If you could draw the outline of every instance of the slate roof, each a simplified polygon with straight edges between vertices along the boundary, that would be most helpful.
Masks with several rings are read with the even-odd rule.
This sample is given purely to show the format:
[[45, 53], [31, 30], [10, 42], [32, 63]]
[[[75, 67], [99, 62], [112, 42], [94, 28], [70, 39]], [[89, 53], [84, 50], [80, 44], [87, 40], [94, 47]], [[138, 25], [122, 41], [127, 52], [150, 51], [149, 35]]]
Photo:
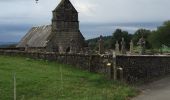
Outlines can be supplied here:
[[51, 34], [51, 25], [47, 25], [45, 26], [35, 27], [31, 28], [27, 34], [23, 37], [17, 46], [18, 47], [27, 47], [25, 46], [32, 47], [46, 47], [46, 46], [48, 42], [48, 38]]

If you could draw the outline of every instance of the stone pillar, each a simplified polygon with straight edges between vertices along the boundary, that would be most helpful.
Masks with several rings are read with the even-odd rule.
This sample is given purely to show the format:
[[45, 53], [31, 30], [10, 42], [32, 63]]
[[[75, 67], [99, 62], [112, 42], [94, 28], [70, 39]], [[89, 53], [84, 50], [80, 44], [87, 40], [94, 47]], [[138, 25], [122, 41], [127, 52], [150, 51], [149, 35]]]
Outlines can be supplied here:
[[131, 40], [130, 45], [130, 53], [133, 54], [134, 44], [133, 45], [133, 40]]
[[104, 43], [102, 35], [101, 34], [99, 41], [99, 54], [104, 54]]
[[117, 72], [116, 61], [116, 57], [117, 56], [113, 57], [113, 69], [114, 77], [113, 75], [115, 81], [116, 79], [117, 81]]
[[126, 50], [125, 46], [126, 44], [124, 40], [124, 38], [122, 38], [121, 45], [121, 54], [126, 54]]
[[119, 45], [118, 41], [116, 41], [115, 48], [115, 52], [116, 54], [119, 53]]

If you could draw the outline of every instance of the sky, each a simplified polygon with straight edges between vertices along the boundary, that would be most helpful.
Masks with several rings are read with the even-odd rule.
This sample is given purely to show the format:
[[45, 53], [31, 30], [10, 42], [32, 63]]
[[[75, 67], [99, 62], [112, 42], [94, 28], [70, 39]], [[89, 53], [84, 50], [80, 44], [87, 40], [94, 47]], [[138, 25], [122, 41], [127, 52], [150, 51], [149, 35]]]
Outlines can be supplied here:
[[[143, 28], [147, 29], [154, 30], [159, 26], [165, 21], [170, 20], [170, 0], [70, 0], [75, 7], [79, 13], [80, 29], [86, 39], [97, 37], [101, 35], [107, 36], [111, 35], [117, 28], [133, 33], [139, 28]], [[36, 26], [47, 25], [51, 24], [52, 14], [52, 10], [54, 10], [61, 0], [40, 0], [36, 5], [35, 0], [0, 0], [0, 10], [1, 8], [0, 17], [0, 42], [18, 42], [28, 31], [31, 27]]]

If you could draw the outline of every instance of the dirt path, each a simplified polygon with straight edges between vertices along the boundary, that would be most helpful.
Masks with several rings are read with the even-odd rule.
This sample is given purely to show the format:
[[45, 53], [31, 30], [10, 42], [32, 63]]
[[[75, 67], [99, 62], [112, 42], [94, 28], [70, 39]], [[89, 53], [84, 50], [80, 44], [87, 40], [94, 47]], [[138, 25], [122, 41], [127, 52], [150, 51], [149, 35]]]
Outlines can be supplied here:
[[140, 95], [132, 99], [133, 100], [170, 100], [170, 76], [168, 77], [167, 77], [158, 81], [156, 81], [152, 83], [148, 84], [144, 86], [141, 86], [140, 89], [142, 92]]

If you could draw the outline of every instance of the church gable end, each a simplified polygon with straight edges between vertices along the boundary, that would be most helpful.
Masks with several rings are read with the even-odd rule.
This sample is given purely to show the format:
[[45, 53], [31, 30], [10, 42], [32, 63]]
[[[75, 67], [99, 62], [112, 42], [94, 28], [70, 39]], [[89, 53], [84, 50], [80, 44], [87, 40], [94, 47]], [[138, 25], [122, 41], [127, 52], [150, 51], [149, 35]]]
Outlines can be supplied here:
[[53, 16], [52, 21], [53, 30], [57, 30], [64, 31], [62, 30], [68, 31], [75, 30], [73, 31], [78, 31], [79, 29], [79, 27], [78, 14], [76, 10], [69, 0], [62, 0], [61, 2], [53, 12]]
[[[59, 48], [59, 52], [67, 52], [69, 47], [70, 51], [73, 51], [72, 49], [74, 48], [74, 52], [76, 52], [80, 50], [84, 45], [84, 38], [79, 29], [78, 13], [76, 9], [74, 7], [69, 0], [62, 0], [61, 2], [53, 12], [52, 25], [52, 32], [54, 36], [53, 37], [53, 43], [54, 47], [58, 47]], [[74, 44], [76, 44], [73, 48], [71, 41], [75, 41]]]

